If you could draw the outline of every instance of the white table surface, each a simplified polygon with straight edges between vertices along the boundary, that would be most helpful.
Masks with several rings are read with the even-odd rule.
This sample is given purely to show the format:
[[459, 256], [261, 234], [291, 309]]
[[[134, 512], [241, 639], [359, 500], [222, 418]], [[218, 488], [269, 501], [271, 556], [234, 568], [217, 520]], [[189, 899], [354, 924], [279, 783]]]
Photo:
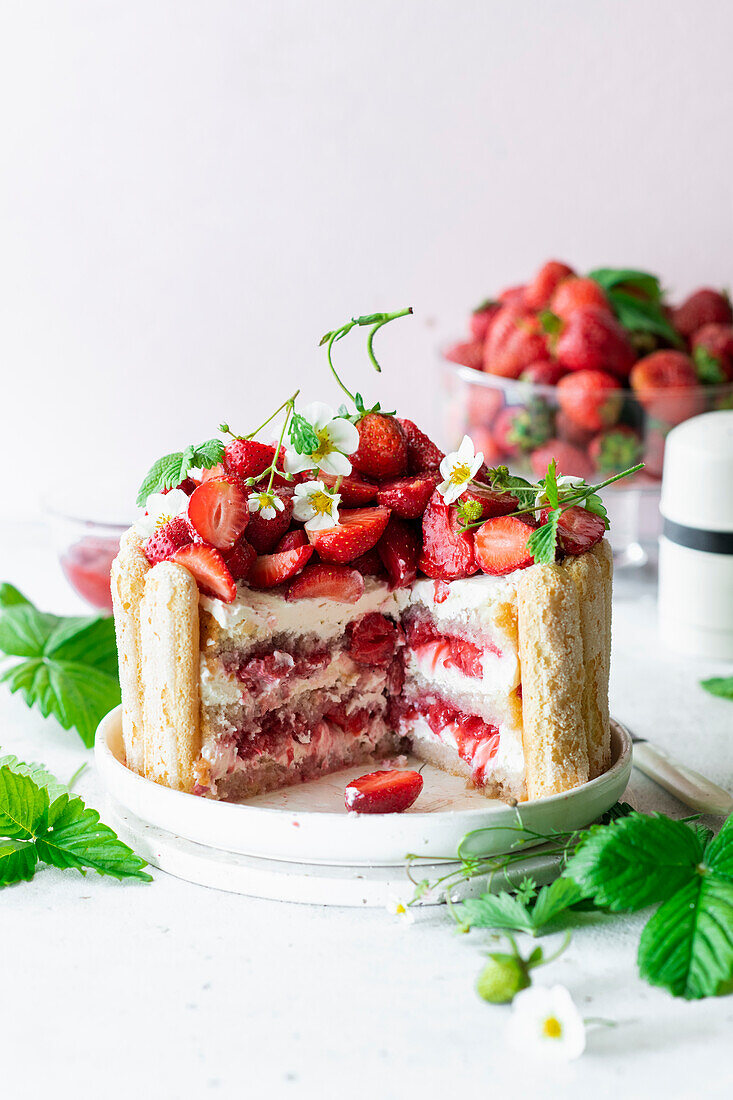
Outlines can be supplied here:
[[[11, 1100], [29, 1097], [173, 1097], [388, 1097], [511, 1094], [574, 1097], [720, 1097], [733, 1095], [733, 996], [687, 1004], [643, 983], [636, 974], [635, 953], [644, 917], [607, 917], [577, 932], [564, 957], [536, 974], [537, 982], [567, 984], [585, 1015], [615, 1021], [617, 1026], [593, 1029], [584, 1057], [566, 1066], [530, 1065], [507, 1053], [503, 1036], [509, 1009], [486, 1005], [473, 992], [488, 934], [456, 935], [443, 907], [419, 911], [415, 924], [405, 927], [385, 911], [337, 909], [262, 901], [193, 886], [156, 871], [149, 886], [43, 868], [31, 883], [0, 890], [2, 973], [0, 1004], [1, 1095]], [[656, 631], [653, 582], [641, 580], [616, 586], [612, 711], [618, 718], [733, 790], [733, 704], [707, 696], [698, 686], [699, 677], [727, 671], [711, 661], [697, 664], [666, 653]], [[0, 689], [0, 741], [3, 751], [43, 762], [61, 778], [68, 778], [83, 761], [90, 761], [77, 791], [103, 812], [104, 800], [90, 754], [77, 739]], [[80, 610], [36, 528], [0, 527], [0, 578], [14, 582], [48, 609], [68, 614]], [[635, 771], [627, 796], [636, 807], [684, 816], [682, 806]]]

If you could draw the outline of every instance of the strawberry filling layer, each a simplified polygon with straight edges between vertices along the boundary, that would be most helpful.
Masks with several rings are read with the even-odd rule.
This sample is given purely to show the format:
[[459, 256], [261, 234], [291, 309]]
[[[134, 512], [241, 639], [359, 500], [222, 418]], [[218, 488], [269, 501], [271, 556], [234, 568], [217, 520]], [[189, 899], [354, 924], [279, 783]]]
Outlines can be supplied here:
[[461, 759], [471, 767], [474, 779], [480, 785], [485, 784], [491, 764], [498, 752], [500, 744], [500, 733], [498, 727], [473, 714], [467, 713], [451, 702], [434, 694], [426, 694], [412, 701], [392, 700], [392, 716], [401, 731], [408, 735], [418, 719], [423, 719], [436, 739], [456, 749]]
[[457, 635], [440, 631], [435, 623], [427, 614], [418, 611], [414, 611], [407, 616], [404, 627], [407, 644], [421, 660], [431, 664], [434, 669], [440, 666], [459, 670], [464, 675], [470, 678], [482, 679], [484, 675], [483, 654], [490, 653], [501, 658], [501, 650], [491, 641], [481, 639], [477, 642]]

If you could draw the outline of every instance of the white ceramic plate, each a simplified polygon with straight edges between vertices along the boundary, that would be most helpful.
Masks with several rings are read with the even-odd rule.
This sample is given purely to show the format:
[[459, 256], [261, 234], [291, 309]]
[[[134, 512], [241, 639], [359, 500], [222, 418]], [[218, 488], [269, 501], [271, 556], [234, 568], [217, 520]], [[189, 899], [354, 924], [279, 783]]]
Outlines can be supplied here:
[[241, 804], [224, 803], [171, 790], [129, 771], [124, 762], [120, 707], [106, 715], [97, 731], [95, 752], [98, 769], [109, 794], [123, 807], [145, 823], [187, 840], [221, 851], [269, 859], [311, 864], [386, 866], [404, 863], [408, 852], [424, 858], [453, 857], [467, 833], [474, 834], [462, 845], [463, 854], [490, 855], [505, 852], [517, 841], [518, 811], [524, 826], [540, 833], [583, 828], [612, 806], [625, 790], [631, 769], [631, 739], [620, 723], [612, 722], [612, 766], [603, 776], [569, 792], [521, 804], [519, 811], [467, 788], [464, 780], [414, 760], [407, 766], [422, 767], [425, 786], [414, 808], [402, 814], [360, 815], [345, 812], [342, 792], [349, 781], [369, 769], [369, 765], [344, 770], [313, 782], [262, 795]]

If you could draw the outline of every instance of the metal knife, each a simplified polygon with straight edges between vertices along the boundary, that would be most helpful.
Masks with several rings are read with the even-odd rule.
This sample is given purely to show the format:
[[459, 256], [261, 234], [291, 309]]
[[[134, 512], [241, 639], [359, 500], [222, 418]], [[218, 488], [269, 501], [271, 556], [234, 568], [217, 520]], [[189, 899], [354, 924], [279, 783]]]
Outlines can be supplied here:
[[725, 790], [698, 772], [684, 765], [665, 749], [655, 745], [629, 731], [633, 744], [633, 763], [637, 768], [663, 788], [695, 811], [708, 814], [726, 816], [733, 812], [733, 796]]

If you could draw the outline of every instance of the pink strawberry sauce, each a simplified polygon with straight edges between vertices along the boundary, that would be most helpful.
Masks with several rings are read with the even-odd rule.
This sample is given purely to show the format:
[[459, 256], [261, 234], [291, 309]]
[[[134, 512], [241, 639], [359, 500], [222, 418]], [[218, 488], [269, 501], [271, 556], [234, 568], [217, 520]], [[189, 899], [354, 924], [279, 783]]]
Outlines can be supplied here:
[[62, 569], [68, 581], [78, 594], [96, 608], [112, 611], [112, 600], [110, 586], [110, 575], [112, 562], [119, 550], [119, 539], [88, 536], [68, 548], [60, 559]]

